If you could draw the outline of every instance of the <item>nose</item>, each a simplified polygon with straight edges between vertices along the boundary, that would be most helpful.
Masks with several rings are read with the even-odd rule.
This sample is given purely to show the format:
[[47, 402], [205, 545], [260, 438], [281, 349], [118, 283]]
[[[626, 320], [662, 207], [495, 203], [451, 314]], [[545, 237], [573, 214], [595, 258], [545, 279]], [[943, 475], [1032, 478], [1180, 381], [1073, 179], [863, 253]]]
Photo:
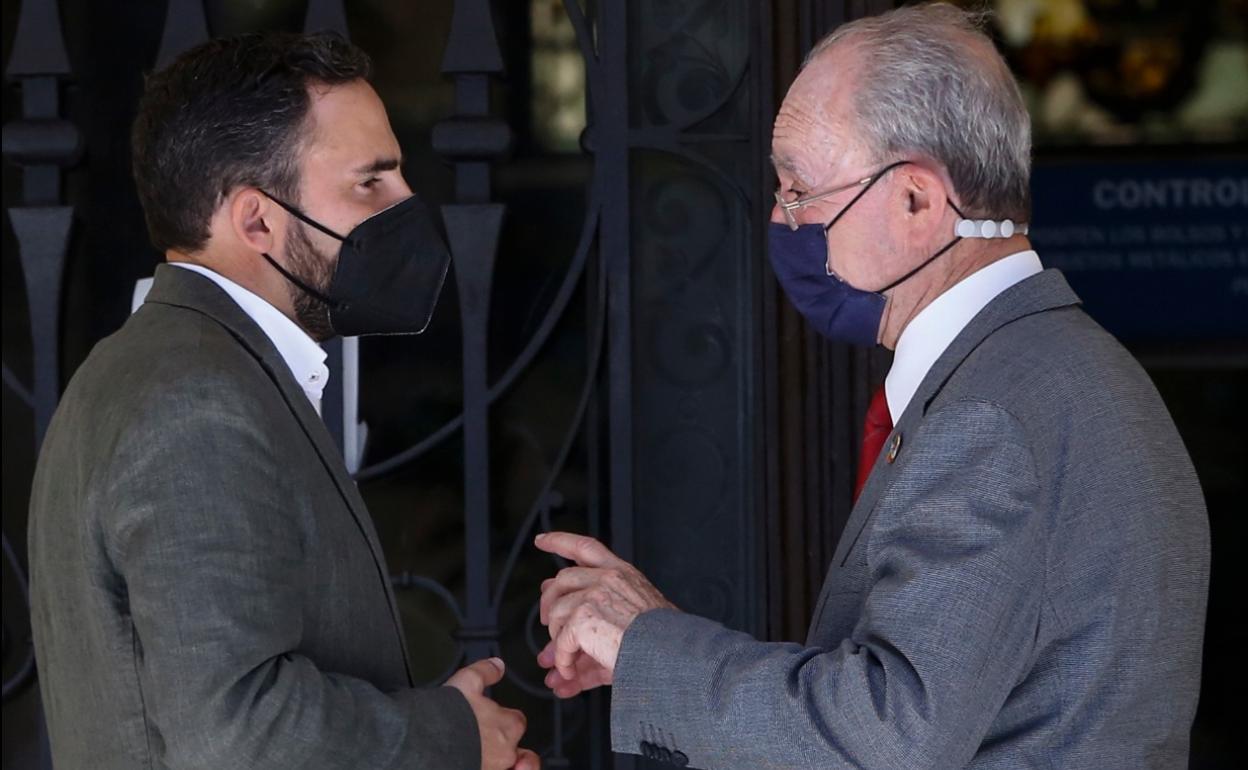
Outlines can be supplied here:
[[787, 219], [783, 210], [778, 201], [773, 203], [770, 215], [770, 222], [778, 224], [787, 224]]
[[387, 205], [391, 205], [412, 196], [413, 192], [409, 185], [401, 173], [396, 173], [394, 183], [389, 185], [390, 195], [388, 197]]
[[396, 174], [392, 177], [387, 179], [382, 190], [383, 194], [378, 196], [376, 203], [376, 211], [383, 211], [412, 196], [413, 192], [401, 174]]

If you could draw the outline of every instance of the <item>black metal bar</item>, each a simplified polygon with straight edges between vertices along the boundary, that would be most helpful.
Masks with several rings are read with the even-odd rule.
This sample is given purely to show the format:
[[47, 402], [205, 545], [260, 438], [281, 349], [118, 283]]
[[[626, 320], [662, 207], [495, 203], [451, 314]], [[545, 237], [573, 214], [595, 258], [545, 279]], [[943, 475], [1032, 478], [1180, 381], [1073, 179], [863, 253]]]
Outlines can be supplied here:
[[[510, 145], [507, 124], [490, 116], [490, 76], [503, 70], [489, 0], [458, 0], [454, 6], [450, 36], [442, 64], [442, 73], [455, 77], [456, 115], [434, 130], [441, 140], [436, 149], [455, 165], [456, 203], [442, 207], [460, 299], [462, 333], [464, 469], [465, 564], [464, 624], [459, 633], [470, 661], [494, 654], [498, 648], [498, 609], [491, 594], [491, 538], [489, 394], [487, 365], [488, 321], [494, 265], [505, 206], [491, 203], [490, 161], [500, 158]], [[474, 136], [481, 141], [467, 142], [455, 135], [454, 126], [472, 123], [476, 128]]]
[[[27, 0], [21, 4], [13, 50], [6, 73], [7, 79], [20, 81], [22, 92], [22, 118], [3, 128], [3, 153], [6, 160], [22, 167], [22, 206], [8, 208], [23, 271], [31, 324], [33, 359], [33, 379], [30, 390], [34, 414], [34, 447], [36, 456], [60, 396], [60, 317], [64, 274], [73, 220], [73, 207], [63, 205], [62, 172], [79, 161], [82, 140], [76, 127], [60, 117], [60, 82], [72, 75], [64, 43], [56, 0]], [[35, 757], [40, 767], [52, 767], [44, 717], [36, 695]], [[5, 701], [25, 690], [35, 675], [35, 666], [24, 663], [15, 674], [4, 682], [3, 697]], [[5, 554], [20, 584], [26, 585], [21, 566], [4, 536]]]
[[202, 0], [169, 0], [162, 37], [156, 60], [156, 68], [161, 69], [171, 62], [180, 54], [198, 44], [207, 41], [210, 36]]
[[68, 76], [71, 71], [62, 33], [59, 15], [59, 6], [56, 0], [26, 0], [21, 3], [10, 62], [5, 75], [10, 79], [18, 79], [31, 76], [46, 75]]
[[345, 10], [342, 0], [309, 0], [305, 18], [304, 31], [309, 33], [321, 31], [331, 31], [339, 33], [345, 38], [349, 38], [349, 32], [347, 24]]
[[322, 419], [342, 454], [345, 461], [349, 461], [355, 451], [355, 447], [349, 447], [344, 444], [345, 420], [355, 418], [344, 414], [343, 347], [343, 338], [335, 338], [325, 342], [322, 346], [327, 354], [325, 363], [330, 375], [322, 393], [321, 412]]
[[62, 197], [61, 176], [63, 169], [78, 162], [82, 142], [75, 126], [60, 118], [60, 80], [71, 74], [64, 46], [57, 4], [51, 0], [27, 0], [21, 7], [14, 48], [6, 74], [9, 79], [21, 81], [23, 118], [3, 128], [3, 150], [6, 160], [23, 168], [23, 205], [8, 210], [16, 237], [26, 286], [31, 325], [34, 362], [31, 388], [35, 414], [35, 446], [40, 444], [59, 398], [60, 314], [63, 278], [74, 209], [59, 205]]
[[455, 265], [456, 282], [460, 299], [463, 355], [465, 559], [466, 586], [464, 606], [466, 650], [470, 660], [489, 657], [497, 647], [497, 610], [492, 600], [490, 585], [490, 512], [490, 440], [488, 414], [487, 347], [489, 308], [495, 257], [504, 211], [502, 204], [460, 204], [443, 206], [443, 216]]
[[36, 448], [40, 445], [59, 399], [60, 312], [63, 278], [73, 214], [73, 207], [57, 206], [11, 208], [8, 213], [17, 239], [27, 292], [34, 357], [32, 394], [34, 398]]
[[[601, 17], [598, 29], [599, 65], [603, 78], [601, 99], [596, 101], [602, 112], [595, 116], [596, 156], [597, 172], [605, 178], [619, 181], [604, 188], [600, 232], [601, 260], [608, 279], [607, 309], [608, 327], [608, 401], [609, 507], [611, 522], [611, 544], [616, 553], [628, 561], [634, 561], [633, 523], [634, 503], [633, 453], [632, 314], [630, 242], [630, 161], [628, 135], [630, 122], [628, 95], [627, 7], [623, 2], [606, 2], [600, 9]], [[627, 760], [616, 767], [632, 765]]]

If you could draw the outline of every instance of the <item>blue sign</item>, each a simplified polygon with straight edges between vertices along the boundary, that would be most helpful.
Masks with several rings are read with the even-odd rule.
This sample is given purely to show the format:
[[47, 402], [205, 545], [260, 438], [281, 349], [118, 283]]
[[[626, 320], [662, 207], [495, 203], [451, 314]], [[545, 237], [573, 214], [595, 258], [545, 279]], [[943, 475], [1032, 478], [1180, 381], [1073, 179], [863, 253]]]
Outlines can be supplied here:
[[1088, 312], [1118, 338], [1131, 342], [1248, 339], [1248, 160], [1199, 161], [1104, 163], [1038, 166], [1033, 172], [1033, 221], [1029, 236], [1045, 265], [1063, 270]]

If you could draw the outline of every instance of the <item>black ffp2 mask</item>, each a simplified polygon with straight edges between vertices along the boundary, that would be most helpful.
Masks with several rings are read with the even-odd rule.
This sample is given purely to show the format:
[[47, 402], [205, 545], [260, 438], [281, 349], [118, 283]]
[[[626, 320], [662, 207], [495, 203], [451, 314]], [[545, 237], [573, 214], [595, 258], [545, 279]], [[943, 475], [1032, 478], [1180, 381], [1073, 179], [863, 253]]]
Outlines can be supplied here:
[[344, 236], [314, 220], [295, 207], [265, 192], [272, 200], [302, 222], [342, 242], [330, 284], [325, 293], [315, 289], [283, 268], [268, 254], [261, 255], [289, 281], [327, 306], [330, 325], [335, 333], [344, 336], [388, 334], [419, 334], [427, 328], [448, 271], [450, 255], [426, 205], [415, 195], [406, 198], [364, 220]]

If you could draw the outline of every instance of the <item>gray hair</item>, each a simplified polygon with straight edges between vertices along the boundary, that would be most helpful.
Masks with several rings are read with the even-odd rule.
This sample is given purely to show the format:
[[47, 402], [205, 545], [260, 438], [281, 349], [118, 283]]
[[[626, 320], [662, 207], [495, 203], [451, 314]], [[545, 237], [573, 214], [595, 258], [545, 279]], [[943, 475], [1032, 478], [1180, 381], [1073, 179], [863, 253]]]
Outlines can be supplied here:
[[1016, 81], [982, 29], [990, 14], [983, 12], [967, 12], [942, 2], [904, 7], [844, 24], [820, 41], [811, 51], [802, 67], [842, 40], [857, 49], [854, 121], [869, 149], [879, 161], [905, 159], [916, 154], [944, 164], [966, 216], [1008, 217], [1024, 222], [1030, 219], [1031, 202], [1029, 184], [1031, 153], [1030, 119]]

